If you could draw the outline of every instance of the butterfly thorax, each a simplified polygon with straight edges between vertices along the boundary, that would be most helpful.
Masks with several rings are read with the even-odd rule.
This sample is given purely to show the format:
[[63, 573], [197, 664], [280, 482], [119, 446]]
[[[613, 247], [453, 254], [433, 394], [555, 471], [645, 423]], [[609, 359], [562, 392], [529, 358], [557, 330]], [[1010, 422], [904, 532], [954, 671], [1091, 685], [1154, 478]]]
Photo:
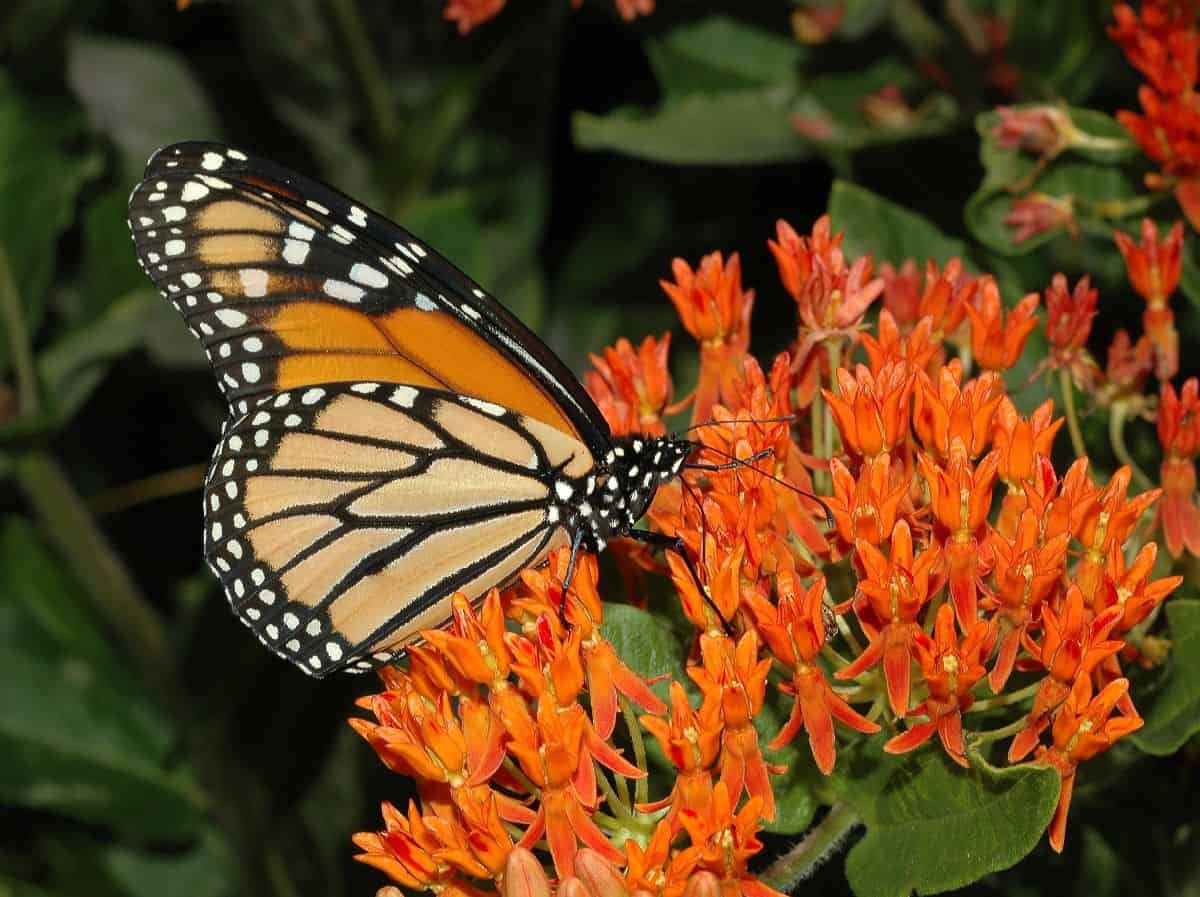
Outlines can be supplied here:
[[578, 480], [564, 478], [555, 480], [555, 494], [560, 504], [551, 512], [561, 518], [570, 534], [581, 534], [583, 547], [593, 551], [600, 551], [611, 537], [627, 534], [647, 510], [660, 486], [676, 476], [693, 448], [689, 441], [668, 437], [627, 436], [614, 439], [611, 450], [600, 460], [594, 472]]

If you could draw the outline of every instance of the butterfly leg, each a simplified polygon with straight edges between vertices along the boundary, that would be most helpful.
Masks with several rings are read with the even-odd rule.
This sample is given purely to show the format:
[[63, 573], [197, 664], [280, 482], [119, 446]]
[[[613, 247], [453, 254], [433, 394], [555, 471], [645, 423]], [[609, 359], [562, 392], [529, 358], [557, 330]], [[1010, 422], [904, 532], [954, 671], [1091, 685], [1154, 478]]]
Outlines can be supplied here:
[[564, 626], [569, 629], [566, 613], [567, 596], [573, 576], [576, 564], [578, 552], [583, 542], [583, 534], [581, 530], [575, 533], [572, 539], [570, 554], [566, 571], [562, 581], [562, 590], [558, 609], [560, 621]]
[[684, 539], [646, 530], [630, 530], [626, 535], [630, 538], [658, 548], [674, 551], [683, 561], [701, 595], [720, 621], [727, 635], [733, 639], [736, 635], [730, 622], [724, 616], [714, 602], [700, 579], [697, 571], [686, 550]]

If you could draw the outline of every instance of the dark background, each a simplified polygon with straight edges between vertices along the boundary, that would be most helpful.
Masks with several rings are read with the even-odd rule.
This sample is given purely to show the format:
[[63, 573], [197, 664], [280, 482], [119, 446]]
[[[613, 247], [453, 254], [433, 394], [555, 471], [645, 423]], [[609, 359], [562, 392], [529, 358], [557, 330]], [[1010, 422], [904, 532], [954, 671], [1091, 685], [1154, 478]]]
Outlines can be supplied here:
[[[724, 13], [790, 41], [789, 4], [664, 2], [654, 15], [627, 25], [601, 0], [572, 13], [566, 0], [512, 0], [500, 17], [462, 38], [429, 0], [291, 0], [196, 4], [184, 12], [156, 0], [15, 0], [0, 12], [0, 239], [13, 274], [0, 381], [0, 803], [0, 895], [344, 895], [372, 893], [383, 877], [352, 862], [349, 834], [378, 825], [377, 802], [406, 798], [404, 781], [386, 772], [343, 723], [371, 682], [347, 677], [315, 683], [265, 654], [234, 620], [201, 564], [199, 477], [221, 423], [220, 401], [198, 347], [137, 271], [124, 222], [124, 200], [151, 149], [175, 139], [221, 138], [327, 180], [421, 234], [533, 324], [575, 369], [621, 334], [636, 339], [674, 326], [673, 312], [657, 285], [677, 255], [694, 264], [708, 251], [741, 251], [745, 283], [758, 291], [753, 344], [761, 359], [789, 345], [795, 311], [779, 286], [765, 242], [782, 216], [803, 232], [825, 208], [835, 175], [919, 211], [949, 234], [963, 236], [963, 207], [983, 177], [973, 116], [1000, 101], [1060, 99], [1109, 111], [1130, 105], [1138, 80], [1104, 36], [1105, 4], [901, 4], [945, 34], [935, 54], [888, 18], [888, 3], [850, 3], [847, 29], [824, 46], [798, 51], [793, 91], [821, 88], [860, 121], [861, 73], [884, 59], [904, 67], [910, 103], [948, 95], [954, 107], [924, 124], [822, 147], [801, 140], [771, 160], [718, 157], [682, 165], [659, 153], [597, 146], [574, 130], [577, 115], [637, 106], [650, 116], [692, 77], [695, 94], [719, 93], [733, 47], [713, 46], [708, 68], [670, 55], [673, 30]], [[1076, 798], [1067, 854], [1054, 858], [1043, 844], [1024, 865], [974, 886], [975, 893], [1195, 894], [1194, 751], [1164, 761], [1094, 765]], [[1099, 353], [1115, 326], [1136, 326], [1141, 308], [1122, 284], [1111, 246], [1056, 245], [1042, 254], [1076, 275], [1098, 257], [1107, 304], [1093, 341]], [[1013, 22], [1007, 61], [1022, 74], [1015, 87], [992, 83], [994, 57], [969, 48], [956, 9]], [[39, 378], [32, 405], [12, 370], [25, 331]], [[746, 128], [745, 148], [780, 123], [712, 116], [711, 134]], [[841, 862], [835, 858], [800, 893], [843, 893]], [[1006, 284], [1038, 290], [1037, 267], [1005, 260]], [[681, 332], [673, 356], [679, 383], [691, 382], [695, 352]], [[1191, 324], [1183, 320], [1185, 370], [1195, 370]], [[935, 57], [946, 91], [925, 76]]]

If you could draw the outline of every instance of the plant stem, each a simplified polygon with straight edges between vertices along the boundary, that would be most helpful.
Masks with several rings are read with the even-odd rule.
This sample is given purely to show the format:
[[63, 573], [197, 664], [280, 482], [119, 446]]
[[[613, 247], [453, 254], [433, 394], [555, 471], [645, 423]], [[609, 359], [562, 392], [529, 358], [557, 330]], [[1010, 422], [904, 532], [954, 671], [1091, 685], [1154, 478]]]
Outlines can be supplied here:
[[632, 814], [632, 809], [618, 795], [606, 776], [601, 771], [595, 778], [601, 789], [608, 798], [609, 805], [615, 815], [616, 820], [626, 825], [636, 822]]
[[55, 459], [41, 450], [31, 450], [14, 457], [14, 470], [17, 481], [41, 521], [43, 527], [84, 587], [106, 623], [148, 675], [161, 686], [169, 683], [172, 665], [169, 642], [159, 617], [107, 541], [82, 500]]
[[633, 747], [636, 765], [647, 774], [635, 781], [635, 802], [641, 805], [649, 801], [648, 785], [649, 773], [646, 750], [641, 727], [630, 699], [622, 694], [618, 694], [621, 710], [628, 729]]
[[26, 416], [36, 413], [39, 408], [38, 382], [29, 335], [26, 328], [21, 301], [12, 273], [7, 253], [0, 245], [0, 313], [6, 331], [16, 379], [19, 413]]
[[1027, 720], [1023, 717], [1010, 724], [1001, 728], [987, 731], [971, 733], [970, 738], [972, 745], [976, 747], [1014, 735], [1021, 731], [1027, 725]]
[[396, 113], [391, 92], [384, 71], [377, 58], [370, 37], [355, 0], [328, 0], [328, 6], [345, 47], [349, 61], [365, 96], [372, 127], [383, 149], [388, 150], [398, 130]]
[[504, 768], [532, 795], [540, 795], [540, 788], [531, 781], [514, 761], [511, 757], [506, 757], [503, 761]]
[[1124, 434], [1125, 424], [1128, 417], [1128, 402], [1118, 401], [1111, 405], [1109, 420], [1109, 432], [1110, 442], [1115, 456], [1121, 464], [1128, 466], [1131, 470], [1133, 479], [1142, 490], [1152, 488], [1154, 484], [1133, 458], [1126, 444]]
[[1080, 425], [1074, 397], [1074, 387], [1068, 371], [1064, 368], [1059, 370], [1058, 374], [1060, 389], [1062, 394], [1064, 410], [1073, 450], [1077, 458], [1087, 457], [1087, 452]]
[[[840, 340], [830, 340], [827, 347], [830, 371], [830, 390], [833, 395], [838, 395], [840, 391], [837, 375], [837, 371], [840, 366], [842, 348]], [[829, 404], [825, 402], [824, 415], [824, 434], [823, 457], [829, 459], [834, 456], [837, 433]]]
[[835, 803], [821, 822], [809, 831], [803, 839], [777, 859], [759, 875], [759, 879], [766, 885], [784, 893], [790, 893], [799, 882], [810, 876], [823, 861], [831, 856], [854, 827], [860, 824], [861, 819], [851, 807], [842, 803]]
[[1001, 695], [991, 698], [975, 701], [967, 712], [972, 713], [985, 711], [1018, 703], [1034, 696], [1040, 686], [1040, 682], [1036, 682], [1017, 691], [1005, 695]]
[[[822, 458], [822, 447], [824, 443], [825, 415], [825, 401], [818, 382], [810, 410], [813, 454]], [[831, 489], [831, 476], [828, 470], [816, 469], [813, 473], [813, 481], [815, 490], [819, 493], [828, 493]]]
[[203, 485], [207, 464], [196, 464], [178, 468], [133, 481], [98, 493], [87, 500], [88, 507], [94, 514], [103, 515], [126, 510], [148, 501], [172, 496], [200, 489]]

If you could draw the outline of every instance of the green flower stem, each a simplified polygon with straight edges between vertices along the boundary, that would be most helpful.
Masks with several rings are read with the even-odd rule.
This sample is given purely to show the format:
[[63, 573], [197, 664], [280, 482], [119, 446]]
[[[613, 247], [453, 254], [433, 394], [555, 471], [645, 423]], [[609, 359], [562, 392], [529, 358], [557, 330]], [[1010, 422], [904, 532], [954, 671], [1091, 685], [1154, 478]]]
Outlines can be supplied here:
[[390, 147], [398, 132], [398, 121], [391, 91], [384, 71], [377, 58], [367, 29], [355, 0], [328, 0], [328, 7], [346, 50], [347, 56], [365, 96], [373, 130], [385, 150]]
[[1125, 442], [1124, 431], [1129, 409], [1128, 403], [1123, 401], [1116, 401], [1111, 407], [1109, 419], [1109, 432], [1110, 442], [1115, 456], [1121, 464], [1128, 466], [1131, 470], [1134, 482], [1144, 491], [1155, 486], [1153, 482], [1132, 457]]
[[1103, 152], [1118, 152], [1131, 149], [1133, 145], [1129, 140], [1123, 137], [1103, 137], [1085, 132], [1073, 126], [1070, 144], [1071, 149], [1084, 149]]
[[[842, 348], [840, 340], [835, 339], [829, 341], [826, 347], [829, 359], [830, 377], [830, 392], [837, 396], [840, 392], [837, 376], [837, 371], [840, 365]], [[824, 411], [825, 415], [824, 426], [824, 441], [822, 457], [830, 459], [834, 456], [837, 431], [833, 420], [830, 406], [826, 402]]]
[[646, 749], [641, 726], [639, 722], [631, 700], [623, 694], [618, 694], [618, 698], [624, 719], [628, 728], [634, 752], [635, 764], [647, 775], [635, 780], [635, 803], [642, 804], [648, 802], [649, 798], [648, 786], [649, 772]]
[[530, 780], [519, 766], [510, 756], [506, 756], [503, 761], [503, 765], [506, 771], [511, 775], [532, 795], [540, 795], [540, 788]]
[[88, 509], [94, 514], [101, 515], [119, 512], [156, 499], [169, 497], [202, 489], [208, 464], [195, 464], [169, 470], [120, 485], [91, 496], [87, 500]]
[[1065, 368], [1058, 371], [1059, 384], [1063, 400], [1064, 411], [1067, 422], [1072, 448], [1077, 458], [1083, 458], [1087, 456], [1087, 451], [1082, 434], [1074, 396], [1074, 387], [1069, 373]]
[[172, 661], [169, 642], [159, 617], [107, 540], [56, 460], [42, 450], [30, 450], [15, 457], [13, 465], [16, 480], [42, 523], [44, 529], [81, 583], [108, 626], [146, 673], [159, 685], [167, 685], [171, 680]]
[[811, 875], [819, 865], [833, 854], [849, 834], [862, 821], [857, 812], [845, 803], [834, 803], [822, 821], [808, 832], [804, 838], [760, 873], [759, 878], [766, 885], [786, 894], [791, 892], [800, 882]]
[[993, 730], [970, 733], [969, 738], [971, 743], [974, 748], [1015, 735], [1027, 726], [1027, 719], [1023, 717], [1006, 726]]
[[1110, 221], [1115, 221], [1134, 216], [1144, 215], [1167, 194], [1157, 193], [1152, 193], [1124, 200], [1108, 200], [1090, 203], [1090, 211], [1092, 216]]
[[606, 776], [601, 772], [595, 776], [597, 782], [608, 799], [609, 805], [615, 815], [614, 822], [620, 823], [622, 827], [626, 827], [637, 822], [633, 815], [632, 808], [628, 805], [627, 800], [622, 800]]
[[1011, 693], [977, 701], [973, 703], [971, 707], [967, 712], [972, 713], [986, 711], [1022, 702], [1033, 697], [1040, 686], [1040, 682], [1036, 682], [1017, 691]]
[[[822, 457], [822, 447], [824, 443], [824, 436], [826, 413], [824, 397], [818, 384], [810, 409], [813, 452], [817, 457]], [[813, 481], [816, 492], [820, 494], [828, 494], [831, 489], [831, 476], [828, 470], [817, 469], [813, 471]]]
[[19, 294], [13, 278], [7, 252], [0, 245], [0, 316], [7, 334], [16, 380], [19, 413], [25, 415], [36, 413], [40, 406], [36, 369]]

